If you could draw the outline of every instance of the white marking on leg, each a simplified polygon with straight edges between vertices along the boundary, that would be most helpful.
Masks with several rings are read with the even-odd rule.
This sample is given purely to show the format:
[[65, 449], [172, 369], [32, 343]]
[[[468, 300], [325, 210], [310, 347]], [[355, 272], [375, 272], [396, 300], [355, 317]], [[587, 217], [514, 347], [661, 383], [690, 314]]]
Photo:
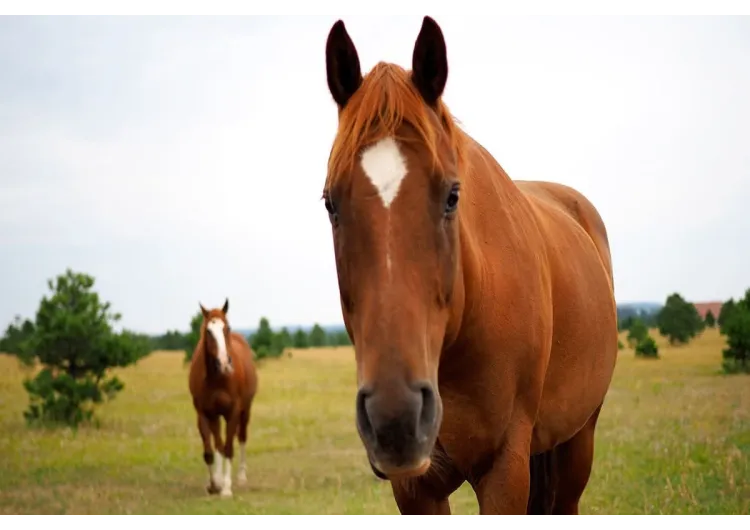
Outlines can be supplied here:
[[395, 139], [391, 137], [386, 137], [364, 151], [361, 158], [361, 164], [365, 174], [375, 187], [385, 207], [388, 208], [396, 197], [401, 183], [407, 173], [406, 161], [401, 152]]
[[237, 483], [241, 485], [247, 483], [246, 466], [246, 443], [239, 443], [239, 466], [237, 479]]
[[214, 460], [213, 464], [209, 469], [211, 476], [211, 480], [215, 488], [220, 489], [222, 488], [222, 461], [223, 457], [218, 451], [214, 451]]
[[231, 486], [232, 488], [232, 481], [231, 477], [232, 469], [232, 460], [224, 457], [224, 473], [223, 482], [220, 495], [227, 497], [232, 495]]
[[229, 359], [224, 332], [225, 325], [221, 319], [212, 319], [207, 325], [207, 330], [211, 333], [217, 344], [218, 358], [222, 372], [226, 373], [231, 371], [231, 367], [229, 364]]

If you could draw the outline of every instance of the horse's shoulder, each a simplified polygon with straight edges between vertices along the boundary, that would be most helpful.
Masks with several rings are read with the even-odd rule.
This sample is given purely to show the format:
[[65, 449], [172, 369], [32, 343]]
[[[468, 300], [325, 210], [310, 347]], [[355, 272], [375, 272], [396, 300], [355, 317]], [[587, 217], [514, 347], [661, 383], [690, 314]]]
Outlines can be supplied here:
[[242, 335], [233, 331], [229, 339], [234, 342], [234, 351], [238, 354], [243, 356], [247, 364], [252, 364], [253, 358], [254, 356], [253, 351], [246, 338]]
[[241, 334], [233, 331], [230, 335], [230, 340], [237, 346], [243, 350], [249, 350], [250, 348], [249, 344], [245, 336]]
[[518, 180], [514, 182], [519, 189], [533, 202], [539, 203], [539, 202], [562, 209], [573, 216], [577, 216], [577, 205], [578, 199], [583, 196], [574, 189], [565, 185], [552, 182], [538, 180]]
[[236, 331], [231, 331], [230, 336], [233, 338], [241, 341], [247, 343], [247, 341], [246, 337], [242, 334]]
[[[545, 223], [549, 230], [566, 230], [566, 224], [558, 221], [567, 218], [590, 237], [594, 244], [601, 259], [610, 276], [612, 275], [608, 235], [605, 225], [597, 209], [584, 194], [572, 187], [559, 183], [544, 181], [515, 181], [517, 186], [536, 207], [537, 215], [546, 215], [551, 222]], [[569, 228], [573, 227], [568, 223]]]
[[559, 183], [544, 181], [521, 180], [514, 182], [529, 200], [539, 206], [543, 206], [542, 211], [547, 211], [551, 208], [566, 214], [580, 225], [588, 232], [594, 231], [599, 232], [606, 238], [606, 230], [597, 210], [584, 194], [572, 187]]

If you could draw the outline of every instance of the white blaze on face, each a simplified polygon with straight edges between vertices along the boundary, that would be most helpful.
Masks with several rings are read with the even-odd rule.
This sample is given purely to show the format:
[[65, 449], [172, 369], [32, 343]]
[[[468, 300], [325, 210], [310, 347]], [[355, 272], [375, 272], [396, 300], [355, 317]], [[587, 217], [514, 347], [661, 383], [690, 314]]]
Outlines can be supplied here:
[[[407, 174], [406, 160], [402, 154], [395, 139], [391, 137], [386, 137], [364, 151], [361, 158], [361, 165], [365, 174], [376, 189], [386, 209], [388, 209], [397, 196], [401, 183]], [[386, 256], [386, 263], [389, 274], [391, 270], [390, 241], [389, 237], [388, 242], [388, 250]]]
[[396, 197], [401, 183], [407, 173], [406, 161], [400, 150], [398, 145], [394, 138], [386, 137], [364, 151], [361, 158], [361, 165], [365, 173], [376, 189], [386, 208], [388, 208]]
[[217, 345], [217, 355], [222, 371], [227, 372], [230, 368], [227, 347], [225, 339], [224, 330], [225, 326], [223, 321], [220, 319], [213, 319], [207, 324], [207, 329], [211, 334], [215, 340]]

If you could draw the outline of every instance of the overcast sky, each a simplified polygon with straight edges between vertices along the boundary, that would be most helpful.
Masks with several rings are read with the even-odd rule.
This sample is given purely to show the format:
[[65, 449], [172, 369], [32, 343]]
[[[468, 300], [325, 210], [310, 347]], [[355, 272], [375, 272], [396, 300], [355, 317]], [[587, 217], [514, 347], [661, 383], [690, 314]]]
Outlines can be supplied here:
[[[229, 296], [231, 322], [238, 327], [254, 326], [264, 314], [273, 325], [341, 322], [341, 317], [330, 229], [321, 194], [337, 114], [325, 82], [325, 39], [335, 17], [178, 18], [1, 18], [0, 23], [0, 328], [18, 313], [32, 318], [49, 279], [69, 267], [95, 275], [98, 292], [123, 314], [123, 325], [146, 333], [185, 327], [200, 302], [217, 307]], [[597, 205], [610, 233], [618, 301], [662, 301], [674, 290], [694, 301], [735, 298], [750, 286], [750, 216], [741, 212], [750, 200], [750, 18], [510, 18], [436, 17], [446, 36], [450, 71], [444, 99], [472, 136], [488, 148], [513, 179], [549, 179], [577, 187]], [[344, 18], [366, 71], [382, 59], [408, 67], [422, 17]]]

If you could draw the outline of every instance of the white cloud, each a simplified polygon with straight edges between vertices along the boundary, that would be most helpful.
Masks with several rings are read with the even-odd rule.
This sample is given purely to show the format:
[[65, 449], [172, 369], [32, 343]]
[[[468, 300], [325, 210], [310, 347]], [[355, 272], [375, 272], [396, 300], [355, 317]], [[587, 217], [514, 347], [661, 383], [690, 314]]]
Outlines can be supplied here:
[[[255, 325], [263, 314], [274, 324], [340, 321], [340, 311], [329, 224], [320, 197], [337, 116], [325, 83], [324, 43], [334, 17], [252, 18], [231, 19], [18, 19], [3, 22], [0, 66], [8, 83], [0, 87], [0, 251], [7, 258], [0, 268], [0, 322], [35, 309], [46, 279], [71, 265], [96, 275], [104, 297], [113, 301], [128, 326], [152, 332], [186, 325], [199, 300], [218, 306], [229, 295], [235, 326]], [[661, 300], [674, 289], [693, 299], [727, 298], [745, 291], [750, 254], [741, 243], [750, 226], [741, 209], [750, 197], [750, 105], [749, 24], [743, 19], [595, 19], [453, 17], [439, 21], [446, 35], [450, 65], [446, 102], [473, 136], [485, 145], [512, 177], [555, 180], [577, 187], [595, 203], [607, 224], [613, 249], [618, 299]], [[408, 66], [421, 17], [354, 17], [344, 19], [366, 70], [382, 59]]]

